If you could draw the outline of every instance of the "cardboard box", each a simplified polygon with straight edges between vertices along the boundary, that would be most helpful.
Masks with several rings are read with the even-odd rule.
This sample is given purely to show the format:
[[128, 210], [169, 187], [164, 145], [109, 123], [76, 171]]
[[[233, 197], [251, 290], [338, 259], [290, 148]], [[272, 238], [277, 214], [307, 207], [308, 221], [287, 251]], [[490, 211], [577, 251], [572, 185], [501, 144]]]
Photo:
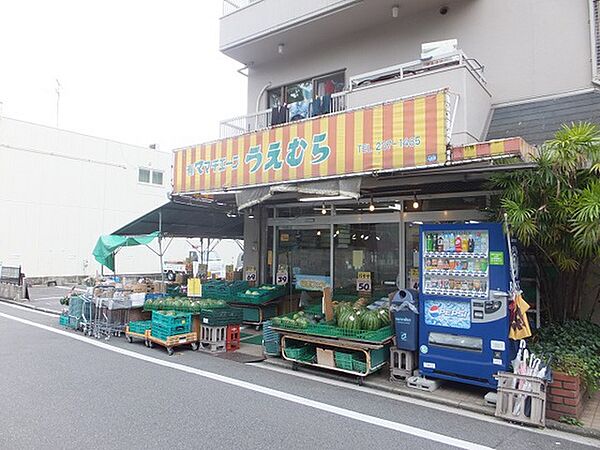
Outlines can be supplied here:
[[329, 367], [335, 367], [334, 355], [334, 351], [332, 350], [327, 349], [317, 348], [317, 362], [319, 365], [323, 365]]

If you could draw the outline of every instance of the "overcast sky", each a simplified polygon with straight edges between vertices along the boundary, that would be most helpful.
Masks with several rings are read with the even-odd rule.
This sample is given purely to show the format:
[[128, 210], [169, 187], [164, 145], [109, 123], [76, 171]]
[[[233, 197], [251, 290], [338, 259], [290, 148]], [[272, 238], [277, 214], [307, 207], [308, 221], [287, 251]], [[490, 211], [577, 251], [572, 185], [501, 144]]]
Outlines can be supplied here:
[[56, 122], [56, 78], [60, 81], [62, 88], [60, 100], [60, 127], [78, 132], [144, 146], [157, 142], [165, 150], [218, 138], [218, 121], [246, 113], [246, 79], [235, 71], [242, 65], [218, 53], [219, 17], [222, 10], [222, 0], [101, 0], [0, 0], [0, 100], [3, 104], [2, 115], [14, 118], [54, 126]]

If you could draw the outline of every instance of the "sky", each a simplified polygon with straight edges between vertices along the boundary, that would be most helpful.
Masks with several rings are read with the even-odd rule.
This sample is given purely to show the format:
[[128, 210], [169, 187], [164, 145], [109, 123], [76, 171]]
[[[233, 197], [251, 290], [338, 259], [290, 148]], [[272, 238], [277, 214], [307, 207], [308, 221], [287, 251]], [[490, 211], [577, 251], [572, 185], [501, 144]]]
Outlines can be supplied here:
[[158, 143], [161, 150], [168, 151], [182, 146], [204, 142], [218, 137], [218, 121], [246, 113], [246, 78], [236, 72], [242, 65], [218, 52], [219, 20], [222, 10], [222, 0], [105, 0], [101, 1], [79, 0], [0, 0], [0, 99], [3, 116], [56, 127], [56, 79], [60, 80], [59, 127], [86, 134], [143, 146]]

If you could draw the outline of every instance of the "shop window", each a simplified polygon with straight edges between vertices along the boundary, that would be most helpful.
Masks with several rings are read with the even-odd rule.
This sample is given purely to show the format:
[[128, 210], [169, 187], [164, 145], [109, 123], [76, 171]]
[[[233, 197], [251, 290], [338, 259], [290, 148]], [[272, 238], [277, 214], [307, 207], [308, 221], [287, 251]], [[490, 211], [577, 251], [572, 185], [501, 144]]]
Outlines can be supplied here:
[[164, 173], [162, 171], [154, 170], [143, 168], [138, 168], [138, 181], [141, 183], [158, 185], [162, 186], [163, 184]]
[[345, 79], [344, 72], [339, 72], [323, 77], [319, 78], [315, 80], [315, 93], [317, 96], [330, 95], [339, 92], [343, 92], [345, 85]]
[[455, 210], [482, 210], [486, 208], [487, 204], [486, 196], [474, 197], [464, 196], [466, 197], [441, 198], [423, 199], [418, 199], [419, 206], [416, 210], [413, 205], [414, 199], [404, 201], [403, 207], [403, 211], [409, 212], [418, 211], [432, 211]]
[[356, 294], [356, 279], [359, 272], [371, 272], [373, 295], [376, 299], [395, 290], [395, 282], [398, 275], [400, 266], [399, 257], [399, 225], [395, 223], [383, 223], [379, 224], [341, 224], [335, 226], [334, 239], [334, 260], [335, 264], [334, 277], [335, 293]]

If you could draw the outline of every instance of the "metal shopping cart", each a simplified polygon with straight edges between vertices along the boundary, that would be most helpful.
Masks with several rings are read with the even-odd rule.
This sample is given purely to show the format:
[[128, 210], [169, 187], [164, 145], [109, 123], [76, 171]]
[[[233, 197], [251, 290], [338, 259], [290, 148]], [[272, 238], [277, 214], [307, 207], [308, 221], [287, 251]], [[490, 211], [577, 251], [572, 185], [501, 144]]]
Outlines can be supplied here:
[[98, 339], [102, 338], [109, 340], [111, 336], [119, 336], [124, 333], [129, 321], [129, 314], [131, 307], [131, 300], [129, 296], [129, 292], [122, 289], [118, 289], [113, 286], [98, 286], [94, 289], [93, 304], [93, 312], [88, 335], [96, 337]]

